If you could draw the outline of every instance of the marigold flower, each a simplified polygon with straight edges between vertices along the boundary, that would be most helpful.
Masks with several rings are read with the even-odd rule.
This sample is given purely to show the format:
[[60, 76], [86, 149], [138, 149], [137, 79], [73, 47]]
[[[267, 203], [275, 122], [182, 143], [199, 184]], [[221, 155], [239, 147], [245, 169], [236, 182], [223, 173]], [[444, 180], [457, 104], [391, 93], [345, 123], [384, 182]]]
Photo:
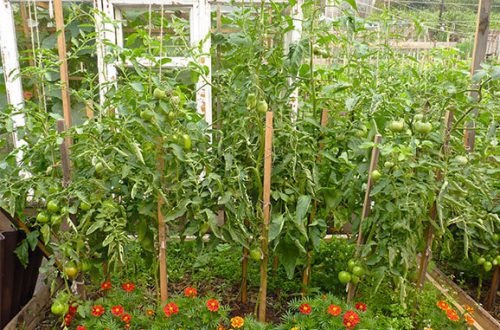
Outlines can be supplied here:
[[312, 309], [310, 305], [306, 303], [299, 305], [299, 309], [300, 313], [304, 314], [305, 315], [309, 315], [311, 313]]
[[211, 299], [207, 301], [206, 305], [209, 311], [210, 310], [212, 312], [217, 312], [219, 309], [219, 302], [215, 299]]
[[123, 314], [124, 310], [124, 308], [120, 305], [116, 305], [118, 306], [113, 306], [111, 309], [111, 313], [116, 316], [119, 316]]
[[469, 314], [473, 314], [474, 312], [474, 310], [471, 306], [467, 305], [462, 306], [464, 307], [464, 308]]
[[442, 301], [438, 301], [436, 305], [441, 309], [445, 311], [447, 311], [449, 309], [449, 305], [444, 301], [440, 300]]
[[79, 325], [76, 327], [76, 330], [87, 330], [87, 328], [85, 326]]
[[217, 330], [226, 330], [224, 326], [223, 325], [219, 325], [217, 328]]
[[467, 324], [470, 325], [474, 325], [475, 321], [470, 314], [468, 314], [468, 313], [464, 315], [464, 318]]
[[72, 321], [73, 317], [71, 314], [67, 313], [66, 312], [64, 319], [64, 324], [68, 327], [70, 326]]
[[449, 309], [446, 311], [448, 319], [455, 322], [460, 320], [460, 318], [456, 311], [452, 309]]
[[146, 314], [149, 316], [153, 316], [155, 315], [155, 311], [151, 309], [147, 309]]
[[341, 314], [342, 310], [341, 307], [333, 304], [328, 307], [328, 313], [333, 316], [337, 316]]
[[123, 283], [122, 285], [122, 289], [126, 291], [127, 292], [132, 292], [135, 288], [135, 284], [131, 282], [126, 282], [128, 283]]
[[359, 302], [355, 304], [355, 307], [357, 310], [365, 312], [367, 309], [367, 305], [361, 302]]
[[243, 327], [244, 323], [244, 319], [242, 317], [238, 316], [231, 318], [231, 326], [235, 328], [239, 328]]
[[175, 303], [171, 302], [169, 303], [167, 303], [163, 309], [164, 312], [167, 317], [172, 316], [170, 315], [176, 314], [179, 312], [179, 308], [178, 307]]
[[108, 290], [110, 290], [112, 287], [112, 285], [110, 281], [106, 281], [101, 284], [101, 289], [105, 291]]
[[292, 327], [291, 330], [300, 330], [300, 328], [298, 327]]
[[186, 289], [185, 287], [184, 294], [185, 296], [190, 298], [198, 296], [197, 295], [197, 290], [195, 288], [191, 287], [187, 287]]
[[344, 314], [343, 321], [344, 326], [348, 329], [352, 329], [359, 323], [360, 319], [359, 315], [354, 311], [350, 310]]
[[130, 323], [126, 323], [128, 324], [125, 324], [124, 328], [127, 329], [129, 329], [131, 327]]
[[130, 322], [132, 318], [130, 314], [126, 313], [121, 317], [121, 320], [126, 323], [130, 323]]
[[104, 314], [105, 310], [103, 306], [99, 305], [96, 305], [92, 307], [92, 311], [91, 314], [96, 317], [99, 317]]

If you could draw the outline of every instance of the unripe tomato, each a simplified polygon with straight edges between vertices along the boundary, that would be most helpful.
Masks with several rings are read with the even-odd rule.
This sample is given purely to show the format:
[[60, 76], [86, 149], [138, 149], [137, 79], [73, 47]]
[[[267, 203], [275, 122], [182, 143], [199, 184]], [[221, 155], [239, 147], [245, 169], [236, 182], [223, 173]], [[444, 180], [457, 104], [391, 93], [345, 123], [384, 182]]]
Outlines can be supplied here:
[[260, 261], [262, 256], [261, 252], [259, 248], [255, 248], [251, 250], [249, 254], [251, 259], [255, 261]]
[[352, 275], [351, 278], [351, 282], [354, 284], [358, 284], [360, 281], [360, 277], [356, 275]]
[[348, 262], [348, 268], [351, 272], [354, 267], [355, 267], [357, 263], [356, 264], [356, 260], [352, 259], [351, 258]]
[[50, 220], [49, 219], [48, 215], [44, 212], [39, 212], [41, 213], [38, 213], [36, 218], [37, 222], [42, 223], [46, 223]]
[[78, 273], [78, 269], [74, 263], [72, 262], [71, 262], [64, 266], [63, 270], [67, 277], [71, 279], [77, 278], [76, 277]]
[[102, 162], [97, 162], [95, 165], [95, 171], [97, 174], [101, 174], [104, 170], [104, 166]]
[[80, 208], [82, 211], [86, 211], [90, 210], [91, 206], [91, 204], [84, 201], [83, 200], [80, 204]]
[[476, 263], [478, 264], [476, 265], [483, 265], [486, 261], [487, 260], [483, 257], [479, 257], [481, 258], [478, 258]]
[[366, 126], [364, 125], [360, 125], [355, 131], [355, 135], [359, 138], [367, 137], [366, 136], [368, 131]]
[[62, 222], [62, 216], [60, 215], [53, 215], [50, 217], [51, 223], [53, 226], [57, 226], [61, 224]]
[[490, 261], [486, 261], [483, 265], [485, 271], [488, 272], [492, 269], [493, 265]]
[[192, 142], [191, 138], [188, 134], [184, 134], [183, 136], [184, 150], [188, 151], [191, 150], [192, 146]]
[[422, 121], [424, 119], [424, 115], [422, 114], [417, 114], [414, 116], [414, 120], [415, 122], [418, 121]]
[[500, 234], [494, 234], [493, 237], [494, 242], [496, 243], [500, 242]]
[[140, 112], [140, 114], [141, 118], [146, 121], [151, 121], [153, 119], [154, 115], [154, 113], [152, 111], [148, 110], [144, 110]]
[[353, 266], [352, 273], [357, 276], [362, 276], [364, 272], [362, 267], [356, 266], [354, 268]]
[[350, 282], [352, 278], [351, 274], [349, 272], [345, 271], [341, 271], [340, 273], [339, 271], [338, 277], [339, 281], [343, 284], [346, 284]]
[[384, 168], [389, 169], [393, 168], [395, 165], [394, 163], [390, 161], [386, 161], [384, 164]]
[[404, 121], [402, 120], [398, 120], [400, 121], [393, 121], [389, 123], [388, 128], [393, 132], [402, 132], [404, 129]]
[[415, 124], [415, 130], [419, 133], [426, 134], [431, 132], [432, 130], [432, 124], [428, 122], [417, 121]]
[[268, 109], [268, 105], [266, 101], [264, 100], [262, 100], [258, 102], [257, 107], [257, 111], [260, 113], [266, 113]]
[[57, 202], [53, 200], [50, 200], [47, 204], [47, 208], [49, 211], [54, 213], [58, 211], [59, 210], [59, 206]]
[[456, 156], [454, 159], [455, 162], [461, 165], [465, 165], [469, 162], [468, 161], [467, 157], [463, 156]]
[[375, 170], [371, 172], [371, 177], [374, 182], [378, 181], [382, 176], [382, 174], [377, 170]]
[[51, 308], [51, 312], [56, 315], [62, 315], [66, 313], [68, 309], [68, 306], [62, 302], [57, 300], [52, 304]]
[[246, 107], [250, 109], [255, 107], [257, 103], [257, 98], [255, 93], [249, 93], [246, 99], [246, 105], [248, 106]]
[[165, 91], [160, 89], [161, 88], [155, 88], [153, 92], [153, 94], [154, 98], [159, 99], [165, 99], [166, 95], [166, 93]]

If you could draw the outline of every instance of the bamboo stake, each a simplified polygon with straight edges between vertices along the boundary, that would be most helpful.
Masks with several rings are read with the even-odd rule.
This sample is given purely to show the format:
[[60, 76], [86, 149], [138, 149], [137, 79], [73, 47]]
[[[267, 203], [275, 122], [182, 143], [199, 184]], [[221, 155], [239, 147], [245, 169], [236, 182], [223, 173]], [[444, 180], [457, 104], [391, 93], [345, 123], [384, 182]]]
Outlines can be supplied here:
[[[306, 266], [303, 273], [302, 289], [302, 293], [303, 297], [307, 292], [307, 289], [310, 283], [311, 279], [311, 274], [312, 268], [311, 270], [312, 260], [312, 250], [309, 245], [306, 258]], [[326, 127], [328, 120], [328, 109], [323, 109], [322, 111], [320, 124], [322, 128]], [[316, 212], [317, 208], [317, 203], [318, 202], [314, 201], [312, 210], [308, 219], [308, 226], [311, 224], [315, 217]], [[319, 150], [321, 151], [324, 147], [323, 143], [319, 143]], [[317, 158], [318, 162], [321, 158], [319, 153], [316, 158]]]
[[[160, 296], [162, 304], [165, 303], [168, 298], [168, 285], [166, 253], [166, 226], [163, 215], [162, 211], [162, 207], [165, 202], [161, 194], [158, 194], [157, 209], [158, 228], [159, 250], [160, 293]], [[160, 174], [160, 182], [164, 181], [163, 180], [163, 173], [165, 169], [165, 161], [163, 157], [161, 157], [161, 150], [162, 140], [163, 139], [159, 138], [157, 148], [157, 168]]]
[[266, 114], [265, 146], [263, 194], [263, 221], [261, 243], [262, 254], [263, 254], [260, 267], [260, 279], [259, 302], [259, 307], [258, 320], [262, 322], [266, 321], [267, 280], [268, 258], [269, 260], [268, 249], [268, 237], [270, 214], [270, 193], [271, 177], [272, 155], [273, 122], [273, 112], [269, 111]]
[[[371, 205], [371, 200], [370, 195], [373, 184], [372, 173], [377, 167], [380, 151], [378, 146], [382, 140], [382, 136], [379, 134], [375, 134], [374, 141], [375, 145], [372, 149], [371, 159], [370, 163], [367, 183], [360, 222], [359, 224], [358, 235], [356, 246], [355, 256], [358, 257], [360, 253], [360, 249], [363, 241], [362, 230], [362, 225], [364, 220], [369, 216]], [[348, 283], [348, 297], [347, 299], [348, 303], [352, 302], [355, 292], [357, 286], [352, 283]]]
[[[58, 34], [57, 41], [60, 66], [61, 92], [64, 121], [66, 128], [71, 127], [72, 123], [71, 119], [69, 87], [68, 71], [68, 67], [66, 55], [66, 47], [65, 32], [63, 11], [62, 0], [54, 0], [54, 8], [56, 27]], [[71, 144], [70, 138], [68, 140], [69, 144]]]
[[[429, 224], [426, 230], [426, 244], [424, 250], [420, 259], [420, 263], [416, 286], [419, 291], [423, 289], [426, 277], [427, 269], [432, 256], [432, 245], [434, 237], [434, 232], [433, 228], [431, 224]], [[445, 115], [445, 127], [443, 147], [443, 151], [444, 155], [447, 155], [449, 151], [449, 144], [454, 115], [454, 113], [448, 110]], [[437, 216], [437, 203], [435, 200], [429, 212], [430, 220], [434, 221]], [[441, 171], [436, 171], [436, 180], [439, 181], [442, 179], [442, 175]]]

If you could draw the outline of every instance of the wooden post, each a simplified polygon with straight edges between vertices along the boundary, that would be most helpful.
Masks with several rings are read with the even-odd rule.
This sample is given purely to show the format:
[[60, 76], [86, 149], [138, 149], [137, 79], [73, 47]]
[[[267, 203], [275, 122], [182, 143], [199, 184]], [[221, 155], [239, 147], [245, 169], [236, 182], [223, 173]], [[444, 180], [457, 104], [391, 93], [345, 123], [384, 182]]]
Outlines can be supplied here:
[[268, 236], [270, 216], [270, 191], [271, 177], [272, 155], [273, 122], [273, 112], [269, 111], [266, 114], [265, 145], [263, 191], [263, 221], [261, 243], [262, 256], [260, 268], [260, 280], [258, 320], [261, 322], [266, 322], [267, 279], [268, 259], [269, 259], [268, 250]]
[[[475, 38], [471, 68], [471, 77], [480, 68], [480, 64], [484, 59], [486, 54], [488, 39], [489, 29], [490, 13], [492, 5], [492, 0], [480, 0], [477, 17]], [[475, 124], [473, 119], [466, 124], [464, 131], [464, 147], [470, 152], [474, 151], [475, 141]], [[474, 118], [478, 113], [477, 108], [472, 113]], [[477, 93], [475, 93], [471, 96], [477, 97]]]
[[[160, 287], [160, 296], [162, 304], [164, 304], [168, 298], [168, 285], [166, 251], [166, 226], [163, 215], [162, 211], [162, 207], [165, 201], [160, 193], [158, 196], [157, 207], [158, 232], [159, 248], [159, 259]], [[165, 169], [165, 159], [161, 156], [162, 152], [162, 140], [163, 139], [159, 138], [157, 143], [157, 167], [160, 177], [160, 189], [163, 181], [163, 173]]]
[[[71, 180], [71, 172], [69, 156], [69, 152], [67, 143], [65, 138], [65, 140], [60, 144], [61, 161], [63, 177], [63, 187], [66, 188], [69, 184]], [[65, 130], [65, 121], [61, 119], [57, 121], [57, 130], [59, 134], [63, 133]]]
[[[361, 246], [363, 241], [362, 230], [362, 226], [363, 222], [368, 216], [370, 212], [371, 202], [370, 194], [372, 186], [373, 186], [372, 173], [377, 167], [380, 151], [378, 145], [382, 142], [382, 137], [380, 134], [376, 134], [374, 138], [374, 143], [376, 144], [372, 149], [371, 159], [369, 169], [367, 184], [363, 205], [362, 212], [359, 224], [358, 235], [356, 246], [355, 256], [358, 257], [360, 253]], [[355, 293], [356, 287], [353, 283], [348, 283], [348, 297], [347, 299], [348, 303], [352, 302]]]
[[[56, 27], [58, 35], [57, 39], [58, 51], [60, 66], [61, 92], [64, 121], [66, 129], [71, 127], [72, 123], [71, 118], [69, 86], [68, 71], [68, 67], [66, 55], [66, 47], [65, 32], [63, 11], [62, 0], [54, 0], [54, 7]], [[69, 144], [71, 142], [68, 140]]]
[[489, 292], [488, 291], [487, 299], [485, 305], [485, 309], [489, 310], [491, 311], [495, 305], [496, 298], [498, 290], [500, 279], [500, 266], [497, 265], [494, 272]]
[[243, 247], [242, 262], [242, 274], [241, 295], [241, 301], [243, 304], [247, 304], [248, 300], [247, 282], [248, 272], [248, 264], [249, 250], [245, 247]]
[[[306, 259], [306, 266], [303, 273], [303, 280], [302, 295], [305, 295], [307, 292], [307, 287], [309, 286], [311, 279], [311, 274], [312, 268], [311, 270], [312, 260], [312, 251], [310, 247], [308, 249]], [[323, 109], [322, 111], [320, 124], [322, 128], [326, 127], [328, 120], [328, 109]], [[314, 219], [317, 208], [317, 203], [318, 202], [314, 201], [312, 210], [308, 219], [308, 224], [309, 226]], [[319, 146], [320, 152], [324, 146], [320, 141]], [[319, 153], [316, 158], [319, 161], [321, 157]]]
[[[432, 245], [434, 236], [434, 232], [433, 228], [431, 224], [429, 224], [426, 230], [426, 244], [423, 252], [421, 256], [420, 261], [416, 286], [419, 291], [422, 291], [425, 282], [428, 265], [431, 259], [432, 255]], [[454, 113], [448, 110], [445, 115], [445, 127], [443, 147], [443, 151], [444, 155], [447, 155], [449, 151], [449, 144], [451, 131], [454, 117]], [[429, 213], [429, 218], [433, 221], [437, 218], [437, 204], [435, 200]], [[436, 180], [439, 181], [442, 179], [442, 175], [441, 171], [436, 171]]]

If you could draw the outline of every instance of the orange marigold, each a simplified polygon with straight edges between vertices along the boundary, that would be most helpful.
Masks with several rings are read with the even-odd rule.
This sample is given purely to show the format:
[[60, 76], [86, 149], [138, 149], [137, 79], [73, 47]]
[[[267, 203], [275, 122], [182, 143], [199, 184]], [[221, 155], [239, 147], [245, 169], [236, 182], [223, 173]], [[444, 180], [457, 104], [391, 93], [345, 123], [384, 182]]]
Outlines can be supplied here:
[[244, 323], [244, 319], [242, 317], [238, 316], [231, 318], [231, 326], [235, 328], [239, 328], [243, 327]]
[[445, 311], [447, 311], [449, 309], [449, 305], [444, 301], [440, 300], [442, 301], [438, 301], [436, 305], [441, 309]]
[[464, 318], [467, 324], [470, 325], [474, 325], [475, 321], [470, 314], [468, 314], [468, 313], [464, 315]]
[[206, 304], [207, 308], [212, 312], [217, 312], [219, 309], [219, 302], [215, 299], [209, 299]]
[[342, 310], [341, 307], [333, 304], [328, 307], [328, 313], [333, 316], [337, 316], [341, 314]]
[[447, 316], [450, 320], [455, 322], [460, 320], [460, 318], [456, 311], [452, 309], [449, 309], [446, 311], [447, 315]]

